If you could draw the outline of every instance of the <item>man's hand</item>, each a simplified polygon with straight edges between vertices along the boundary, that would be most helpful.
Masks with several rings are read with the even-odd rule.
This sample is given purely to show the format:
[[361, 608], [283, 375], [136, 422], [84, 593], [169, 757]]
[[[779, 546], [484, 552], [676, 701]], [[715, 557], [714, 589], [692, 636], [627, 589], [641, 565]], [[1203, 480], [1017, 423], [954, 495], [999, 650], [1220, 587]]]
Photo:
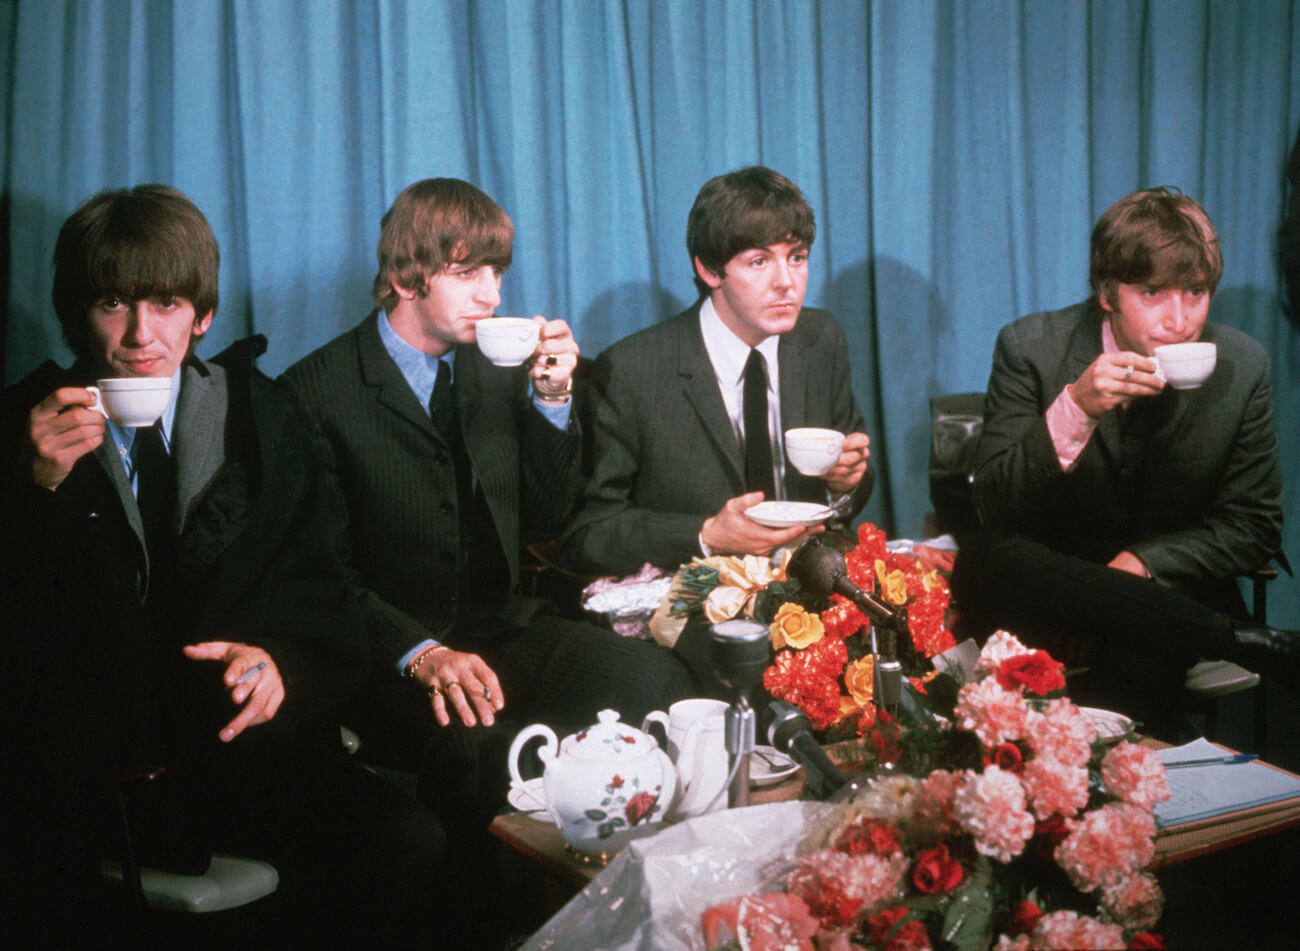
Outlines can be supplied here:
[[453, 650], [435, 648], [419, 665], [414, 678], [430, 695], [432, 709], [439, 724], [445, 727], [450, 725], [449, 707], [454, 707], [460, 719], [466, 726], [473, 727], [480, 721], [486, 726], [493, 726], [495, 713], [503, 709], [506, 703], [497, 677], [490, 667], [477, 655]]
[[530, 373], [535, 393], [544, 398], [556, 398], [569, 391], [573, 372], [577, 365], [579, 348], [567, 323], [563, 319], [547, 320], [539, 315], [532, 319], [540, 325], [539, 343], [532, 359]]
[[219, 736], [222, 742], [230, 742], [246, 728], [268, 722], [275, 716], [285, 697], [284, 684], [275, 662], [264, 649], [240, 643], [213, 641], [189, 645], [183, 648], [185, 656], [194, 660], [218, 661], [226, 665], [223, 680], [235, 705], [246, 704], [237, 716], [221, 730]]
[[1151, 578], [1150, 573], [1146, 565], [1135, 555], [1126, 550], [1116, 555], [1107, 566], [1144, 578]]
[[777, 547], [790, 543], [806, 535], [824, 531], [823, 526], [806, 527], [801, 525], [778, 529], [762, 526], [745, 515], [745, 510], [763, 501], [764, 493], [758, 490], [729, 500], [718, 514], [705, 520], [701, 532], [701, 539], [709, 550], [717, 554], [767, 554]]
[[869, 448], [869, 437], [863, 432], [847, 434], [838, 461], [830, 470], [821, 476], [833, 493], [842, 495], [853, 490], [861, 480], [867, 471], [870, 453]]
[[1164, 388], [1164, 380], [1156, 373], [1157, 365], [1155, 360], [1136, 352], [1102, 353], [1070, 387], [1071, 398], [1090, 418], [1099, 419], [1118, 406], [1128, 407], [1136, 398], [1155, 396]]
[[30, 471], [34, 483], [52, 491], [60, 486], [79, 459], [99, 446], [104, 439], [105, 417], [97, 411], [89, 408], [95, 401], [89, 390], [78, 387], [65, 387], [54, 391], [29, 412], [27, 454], [30, 458]]

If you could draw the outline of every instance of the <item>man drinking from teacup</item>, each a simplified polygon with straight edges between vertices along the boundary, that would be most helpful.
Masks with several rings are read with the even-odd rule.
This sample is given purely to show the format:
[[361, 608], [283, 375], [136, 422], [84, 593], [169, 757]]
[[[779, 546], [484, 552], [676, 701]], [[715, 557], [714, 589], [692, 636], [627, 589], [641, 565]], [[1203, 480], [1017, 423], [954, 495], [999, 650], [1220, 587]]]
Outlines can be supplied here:
[[[974, 496], [981, 522], [992, 531], [964, 540], [953, 577], [954, 591], [969, 620], [1042, 639], [1066, 636], [1088, 644], [1084, 661], [1094, 669], [1074, 686], [1145, 720], [1149, 729], [1166, 727], [1187, 668], [1199, 658], [1236, 658], [1296, 684], [1300, 647], [1294, 635], [1244, 625], [1245, 610], [1234, 578], [1270, 559], [1280, 548], [1282, 494], [1269, 361], [1266, 350], [1242, 332], [1207, 320], [1210, 302], [1224, 269], [1218, 241], [1208, 215], [1195, 200], [1169, 188], [1138, 191], [1116, 202], [1098, 221], [1091, 238], [1091, 299], [1060, 311], [1027, 316], [1003, 328], [997, 339], [977, 455]], [[1196, 344], [1211, 344], [1210, 360], [1200, 362]]]
[[[689, 216], [686, 242], [700, 299], [686, 311], [617, 343], [601, 355], [595, 375], [602, 392], [596, 416], [593, 467], [580, 514], [560, 541], [563, 556], [585, 572], [628, 575], [648, 563], [670, 570], [700, 554], [767, 553], [808, 533], [806, 524], [763, 524], [745, 513], [765, 500], [797, 500], [829, 506], [837, 517], [851, 519], [867, 501], [875, 476], [868, 468], [869, 442], [853, 394], [844, 333], [832, 313], [803, 306], [816, 227], [812, 209], [795, 183], [770, 169], [752, 166], [713, 178], [700, 189]], [[838, 453], [817, 476], [803, 475], [787, 458], [787, 431], [812, 427], [844, 435]]]
[[108, 778], [161, 765], [162, 777], [131, 795], [135, 847], [144, 865], [191, 874], [203, 871], [212, 849], [268, 860], [279, 870], [280, 887], [269, 903], [280, 939], [372, 941], [380, 934], [402, 941], [417, 906], [424, 911], [444, 842], [433, 816], [336, 752], [303, 743], [301, 731], [362, 681], [366, 667], [361, 621], [333, 544], [335, 533], [312, 445], [292, 399], [253, 367], [262, 339], [242, 341], [210, 361], [193, 352], [212, 322], [218, 301], [219, 246], [203, 214], [175, 188], [147, 185], [93, 196], [64, 223], [55, 245], [53, 302], [75, 362], [67, 371], [48, 361], [5, 395], [0, 523], [0, 605], [9, 670], [4, 774], [5, 907], [38, 918], [42, 936], [80, 926], [101, 939], [106, 926], [99, 860], [121, 853]]
[[[511, 351], [521, 319], [479, 336], [477, 326], [493, 317], [512, 256], [513, 224], [501, 207], [478, 188], [459, 179], [439, 178], [416, 182], [401, 192], [381, 221], [373, 310], [360, 324], [288, 369], [282, 379], [297, 393], [314, 423], [346, 521], [346, 538], [366, 609], [374, 671], [369, 689], [350, 711], [348, 722], [361, 736], [361, 754], [402, 764], [420, 773], [419, 794], [455, 823], [457, 833], [479, 832], [504, 801], [508, 785], [504, 757], [514, 729], [535, 718], [567, 731], [593, 724], [600, 709], [614, 708], [630, 723], [692, 691], [688, 672], [669, 652], [558, 616], [553, 606], [520, 592], [520, 547], [529, 538], [558, 533], [577, 499], [579, 438], [570, 395], [578, 346], [565, 320], [534, 318], [536, 331], [520, 349]], [[471, 835], [460, 850], [469, 859], [488, 850]]]

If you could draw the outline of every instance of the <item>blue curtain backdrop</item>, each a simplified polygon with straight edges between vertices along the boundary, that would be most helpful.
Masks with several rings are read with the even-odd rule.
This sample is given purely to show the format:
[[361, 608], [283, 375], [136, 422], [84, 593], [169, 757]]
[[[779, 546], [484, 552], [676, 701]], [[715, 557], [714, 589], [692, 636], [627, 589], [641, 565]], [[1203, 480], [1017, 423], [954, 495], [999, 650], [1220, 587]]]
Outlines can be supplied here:
[[[587, 354], [690, 303], [694, 295], [684, 241], [686, 211], [707, 177], [755, 161], [779, 169], [804, 187], [819, 221], [808, 301], [834, 310], [844, 322], [881, 481], [866, 515], [898, 534], [918, 534], [927, 508], [927, 399], [940, 393], [984, 389], [997, 327], [1026, 312], [1063, 306], [1085, 297], [1089, 227], [1112, 200], [1143, 185], [1174, 184], [1202, 200], [1222, 236], [1226, 271], [1213, 316], [1259, 338], [1273, 354], [1287, 498], [1287, 550], [1300, 560], [1300, 329], [1281, 292], [1277, 236], [1286, 202], [1285, 157], [1300, 125], [1300, 2], [1296, 0], [788, 0], [342, 0], [1, 1], [4, 204], [8, 248], [3, 370], [11, 383], [61, 344], [48, 300], [51, 246], [59, 224], [80, 201], [101, 188], [161, 180], [185, 190], [209, 216], [223, 246], [222, 307], [205, 353], [254, 331], [272, 340], [264, 367], [273, 374], [366, 314], [380, 215], [403, 185], [436, 174], [475, 181], [504, 206], [517, 224], [516, 265], [505, 279], [502, 312], [566, 317]], [[1274, 620], [1300, 626], [1300, 585], [1286, 580], [1273, 588]]]

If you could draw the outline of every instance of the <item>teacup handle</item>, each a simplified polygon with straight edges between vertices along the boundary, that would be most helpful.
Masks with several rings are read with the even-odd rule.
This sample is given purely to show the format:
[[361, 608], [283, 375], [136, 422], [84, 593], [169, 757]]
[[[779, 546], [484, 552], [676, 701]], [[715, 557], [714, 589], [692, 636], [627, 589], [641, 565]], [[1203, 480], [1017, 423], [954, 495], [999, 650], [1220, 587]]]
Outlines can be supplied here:
[[104, 407], [100, 388], [94, 385], [89, 385], [84, 388], [92, 394], [94, 401], [88, 408], [97, 411], [107, 419], [109, 418], [107, 410]]

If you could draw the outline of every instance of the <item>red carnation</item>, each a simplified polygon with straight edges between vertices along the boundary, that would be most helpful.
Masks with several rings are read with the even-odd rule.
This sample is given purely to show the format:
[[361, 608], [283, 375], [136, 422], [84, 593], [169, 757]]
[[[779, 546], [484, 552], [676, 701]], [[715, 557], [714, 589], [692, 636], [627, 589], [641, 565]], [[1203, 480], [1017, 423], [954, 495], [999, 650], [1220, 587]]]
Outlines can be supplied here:
[[1013, 690], [1022, 685], [1031, 692], [1042, 696], [1065, 687], [1065, 681], [1062, 664], [1054, 659], [1046, 651], [1036, 650], [1029, 653], [1013, 656], [1002, 663], [997, 672], [997, 682], [1006, 690]]
[[849, 825], [840, 835], [834, 844], [836, 850], [855, 856], [867, 854], [892, 855], [901, 852], [901, 846], [893, 827], [883, 820], [867, 818], [862, 818]]
[[648, 791], [643, 791], [630, 798], [625, 807], [625, 815], [629, 825], [634, 826], [647, 817], [654, 809], [657, 802], [657, 797]]
[[884, 946], [883, 951], [929, 951], [931, 945], [928, 934], [924, 926], [920, 921], [914, 920], [905, 923]]
[[1043, 915], [1042, 910], [1033, 902], [1025, 900], [1021, 902], [1012, 909], [1006, 928], [1007, 932], [1012, 936], [1029, 933]]
[[882, 946], [897, 923], [909, 912], [905, 906], [899, 905], [888, 908], [869, 917], [866, 923], [867, 931], [872, 943], [877, 946]]
[[944, 894], [956, 888], [962, 882], [964, 873], [960, 862], [949, 855], [946, 844], [941, 843], [937, 847], [923, 851], [918, 855], [912, 874], [912, 882], [919, 893], [929, 895]]

